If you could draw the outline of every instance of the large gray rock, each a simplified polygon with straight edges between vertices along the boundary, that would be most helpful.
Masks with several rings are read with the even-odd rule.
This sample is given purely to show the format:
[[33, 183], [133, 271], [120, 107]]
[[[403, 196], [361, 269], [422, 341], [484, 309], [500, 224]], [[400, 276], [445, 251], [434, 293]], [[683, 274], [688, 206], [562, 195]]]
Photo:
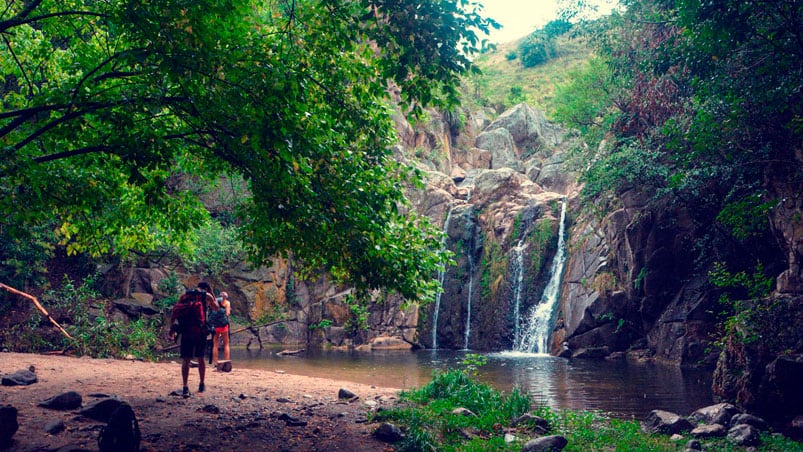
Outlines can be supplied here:
[[674, 413], [662, 410], [653, 410], [641, 424], [642, 430], [647, 433], [659, 433], [667, 435], [677, 434], [687, 432], [692, 430], [694, 426], [689, 420]]
[[728, 431], [727, 436], [728, 439], [735, 444], [742, 446], [756, 446], [760, 444], [760, 438], [758, 429], [750, 425], [744, 424], [740, 424], [733, 427]]
[[720, 424], [724, 426], [731, 425], [731, 418], [741, 412], [741, 410], [735, 406], [729, 403], [719, 403], [717, 404], [701, 408], [693, 412], [689, 417], [690, 419], [707, 424]]

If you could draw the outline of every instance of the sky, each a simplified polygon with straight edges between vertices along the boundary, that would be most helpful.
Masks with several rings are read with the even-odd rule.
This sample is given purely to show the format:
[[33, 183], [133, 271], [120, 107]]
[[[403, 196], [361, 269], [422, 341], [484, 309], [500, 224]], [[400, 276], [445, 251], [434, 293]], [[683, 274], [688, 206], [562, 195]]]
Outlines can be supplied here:
[[[484, 6], [482, 15], [492, 18], [503, 25], [502, 29], [492, 31], [488, 38], [491, 42], [502, 43], [516, 40], [543, 26], [551, 20], [557, 19], [559, 7], [559, 0], [478, 0]], [[610, 11], [611, 0], [599, 0], [600, 12], [606, 12]]]

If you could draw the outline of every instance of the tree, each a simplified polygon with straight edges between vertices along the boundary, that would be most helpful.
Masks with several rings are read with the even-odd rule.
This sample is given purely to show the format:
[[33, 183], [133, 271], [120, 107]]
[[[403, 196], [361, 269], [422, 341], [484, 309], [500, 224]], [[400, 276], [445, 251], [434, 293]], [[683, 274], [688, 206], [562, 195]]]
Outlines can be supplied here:
[[261, 2], [244, 0], [68, 1], [5, 2], [0, 17], [0, 65], [2, 108], [0, 115], [0, 236], [23, 238], [33, 225], [53, 224], [61, 243], [72, 253], [125, 255], [132, 251], [146, 251], [166, 243], [185, 245], [207, 216], [198, 198], [198, 188], [210, 184], [222, 173], [244, 178], [250, 195], [238, 208], [240, 236], [255, 263], [289, 252], [310, 268], [322, 267], [360, 291], [384, 286], [416, 299], [432, 288], [430, 275], [440, 262], [438, 233], [427, 219], [403, 212], [403, 184], [417, 180], [417, 173], [392, 161], [389, 148], [395, 138], [387, 95], [389, 83], [399, 87], [402, 107], [414, 115], [428, 105], [442, 105], [456, 101], [458, 76], [471, 69], [470, 56], [480, 45], [477, 34], [497, 24], [480, 16], [479, 6], [462, 1], [304, 0]]

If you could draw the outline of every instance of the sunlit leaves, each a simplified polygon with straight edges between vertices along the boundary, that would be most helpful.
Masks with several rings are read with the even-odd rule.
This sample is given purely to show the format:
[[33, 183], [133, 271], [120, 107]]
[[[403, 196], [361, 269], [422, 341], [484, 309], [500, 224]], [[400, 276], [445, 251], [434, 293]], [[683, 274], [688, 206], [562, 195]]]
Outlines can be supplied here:
[[396, 141], [388, 98], [388, 82], [399, 85], [404, 104], [413, 114], [426, 105], [454, 102], [458, 75], [470, 67], [469, 57], [478, 41], [475, 32], [496, 25], [478, 15], [478, 4], [453, 1], [332, 1], [254, 2], [245, 0], [68, 2], [45, 0], [39, 3], [11, 2], [0, 17], [0, 70], [3, 111], [0, 115], [0, 143], [3, 147], [0, 213], [3, 222], [27, 224], [55, 221], [60, 241], [70, 252], [125, 255], [169, 245], [187, 248], [192, 233], [208, 216], [198, 196], [223, 174], [245, 181], [248, 195], [236, 209], [240, 234], [257, 264], [277, 253], [289, 253], [311, 268], [331, 268], [340, 279], [362, 290], [386, 286], [412, 298], [427, 294], [429, 275], [441, 260], [435, 230], [426, 219], [400, 215], [398, 207], [404, 204], [402, 183], [410, 172], [391, 161], [390, 146]]

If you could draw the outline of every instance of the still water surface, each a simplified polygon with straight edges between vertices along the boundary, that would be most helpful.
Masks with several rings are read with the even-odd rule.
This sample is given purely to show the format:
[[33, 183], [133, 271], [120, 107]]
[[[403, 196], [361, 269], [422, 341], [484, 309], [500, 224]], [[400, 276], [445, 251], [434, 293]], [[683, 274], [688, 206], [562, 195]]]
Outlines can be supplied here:
[[[568, 360], [549, 356], [507, 352], [483, 354], [489, 361], [479, 369], [478, 379], [500, 390], [509, 391], [515, 387], [525, 390], [530, 394], [534, 406], [545, 405], [558, 409], [598, 410], [615, 417], [643, 419], [652, 409], [661, 409], [687, 415], [698, 408], [712, 404], [710, 372], [656, 364], [645, 364], [625, 361], [583, 360]], [[467, 352], [445, 350], [349, 352], [312, 350], [296, 356], [283, 356], [275, 354], [281, 349], [247, 350], [243, 348], [233, 348], [230, 355], [236, 367], [275, 371], [279, 370], [292, 374], [320, 377], [409, 390], [429, 383], [433, 371], [459, 367]]]

